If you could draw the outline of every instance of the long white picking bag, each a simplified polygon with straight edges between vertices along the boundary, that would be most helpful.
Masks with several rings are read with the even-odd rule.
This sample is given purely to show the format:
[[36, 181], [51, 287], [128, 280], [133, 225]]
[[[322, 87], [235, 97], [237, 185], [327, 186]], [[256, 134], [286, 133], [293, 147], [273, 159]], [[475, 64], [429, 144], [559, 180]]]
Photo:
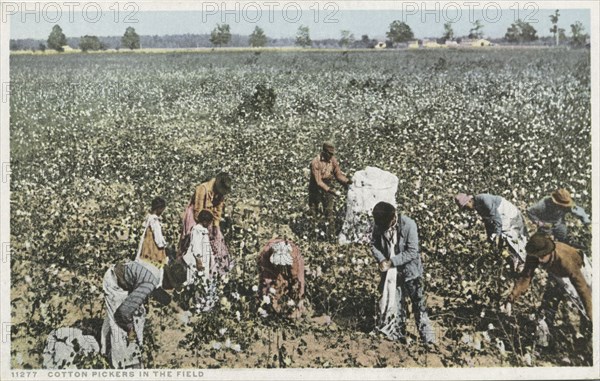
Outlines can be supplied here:
[[366, 243], [370, 242], [372, 227], [372, 209], [379, 201], [384, 201], [396, 206], [396, 194], [398, 186], [398, 178], [393, 174], [375, 167], [366, 167], [365, 170], [357, 171], [352, 178], [353, 183], [349, 187], [347, 196], [346, 215], [338, 240], [340, 244], [359, 243]]

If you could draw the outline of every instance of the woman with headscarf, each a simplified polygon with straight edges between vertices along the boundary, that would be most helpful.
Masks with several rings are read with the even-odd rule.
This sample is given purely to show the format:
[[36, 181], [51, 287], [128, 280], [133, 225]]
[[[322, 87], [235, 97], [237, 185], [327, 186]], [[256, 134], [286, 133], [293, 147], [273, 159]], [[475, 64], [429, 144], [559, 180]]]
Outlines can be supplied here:
[[287, 310], [292, 313], [296, 311], [302, 312], [304, 308], [303, 304], [304, 300], [305, 279], [304, 276], [304, 260], [297, 245], [285, 238], [272, 238], [261, 251], [258, 258], [259, 276], [259, 297], [268, 301], [276, 313], [280, 313]]

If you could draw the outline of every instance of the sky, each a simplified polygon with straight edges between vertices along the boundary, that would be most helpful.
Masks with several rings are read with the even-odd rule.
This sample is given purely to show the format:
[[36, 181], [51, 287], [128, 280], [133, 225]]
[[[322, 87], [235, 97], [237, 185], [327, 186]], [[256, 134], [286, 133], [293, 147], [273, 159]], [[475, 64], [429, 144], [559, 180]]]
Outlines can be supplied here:
[[[107, 36], [122, 36], [126, 28], [131, 26], [141, 35], [196, 34], [210, 33], [217, 23], [229, 23], [233, 34], [249, 35], [256, 26], [261, 27], [270, 38], [294, 37], [300, 24], [309, 26], [311, 39], [340, 38], [341, 30], [350, 30], [358, 40], [364, 34], [383, 41], [391, 21], [398, 20], [406, 22], [412, 29], [416, 38], [440, 37], [444, 30], [444, 23], [452, 22], [455, 36], [467, 35], [474, 21], [478, 19], [484, 24], [483, 32], [486, 39], [503, 37], [508, 27], [519, 18], [529, 22], [537, 31], [539, 36], [549, 36], [551, 27], [550, 16], [556, 8], [542, 8], [543, 3], [515, 2], [516, 6], [505, 3], [501, 9], [496, 2], [480, 2], [488, 8], [476, 8], [467, 2], [454, 2], [438, 3], [400, 2], [392, 9], [355, 10], [334, 2], [318, 3], [311, 9], [300, 10], [297, 2], [281, 2], [257, 1], [237, 4], [254, 4], [226, 11], [216, 2], [209, 2], [204, 11], [145, 11], [132, 2], [120, 3], [123, 9], [118, 12], [109, 9], [99, 12], [95, 6], [75, 6], [57, 9], [57, 5], [36, 9], [34, 3], [25, 11], [17, 2], [13, 8], [3, 9], [3, 18], [8, 17], [10, 21], [11, 39], [27, 38], [46, 39], [55, 24], [59, 24], [68, 38], [86, 35]], [[582, 23], [586, 32], [590, 31], [590, 11], [586, 9], [561, 9], [558, 24], [570, 36], [570, 25], [577, 21]], [[311, 5], [303, 3], [304, 8]]]

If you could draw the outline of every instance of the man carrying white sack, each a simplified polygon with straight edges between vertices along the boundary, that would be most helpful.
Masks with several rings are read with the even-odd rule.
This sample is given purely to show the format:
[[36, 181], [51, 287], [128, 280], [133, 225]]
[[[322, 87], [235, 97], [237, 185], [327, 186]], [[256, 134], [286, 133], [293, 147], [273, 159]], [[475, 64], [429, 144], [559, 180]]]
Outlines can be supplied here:
[[406, 216], [396, 214], [396, 207], [386, 202], [379, 202], [373, 209], [373, 216], [375, 225], [372, 237], [372, 254], [378, 262], [381, 273], [381, 279], [379, 289], [382, 295], [379, 305], [379, 315], [377, 321], [377, 329], [392, 340], [405, 340], [406, 311], [403, 298], [407, 295], [411, 299], [413, 312], [422, 342], [427, 346], [435, 343], [435, 335], [428, 316], [423, 288], [422, 278], [423, 268], [419, 252], [417, 225], [415, 221]]

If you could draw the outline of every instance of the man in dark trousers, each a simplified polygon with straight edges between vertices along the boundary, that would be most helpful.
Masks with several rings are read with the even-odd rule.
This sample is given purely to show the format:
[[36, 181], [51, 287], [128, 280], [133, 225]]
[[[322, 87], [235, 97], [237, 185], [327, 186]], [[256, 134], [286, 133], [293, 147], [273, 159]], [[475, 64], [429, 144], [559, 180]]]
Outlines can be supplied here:
[[340, 196], [340, 192], [334, 189], [334, 179], [347, 188], [351, 182], [341, 170], [339, 163], [334, 156], [335, 152], [335, 146], [330, 142], [325, 142], [322, 147], [322, 151], [310, 162], [310, 178], [308, 191], [309, 195], [309, 203], [310, 211], [313, 217], [318, 216], [319, 204], [322, 204], [323, 213], [328, 224], [327, 229], [327, 234], [330, 239], [334, 237], [336, 232], [335, 225], [334, 203], [335, 197]]
[[379, 312], [377, 322], [377, 329], [392, 340], [405, 340], [406, 311], [403, 299], [408, 296], [412, 302], [413, 312], [421, 339], [426, 346], [435, 344], [435, 334], [428, 317], [422, 279], [423, 267], [419, 251], [418, 235], [417, 226], [414, 220], [406, 216], [397, 214], [394, 206], [386, 202], [380, 202], [373, 207], [373, 216], [375, 225], [372, 237], [372, 254], [378, 263], [381, 274]]

